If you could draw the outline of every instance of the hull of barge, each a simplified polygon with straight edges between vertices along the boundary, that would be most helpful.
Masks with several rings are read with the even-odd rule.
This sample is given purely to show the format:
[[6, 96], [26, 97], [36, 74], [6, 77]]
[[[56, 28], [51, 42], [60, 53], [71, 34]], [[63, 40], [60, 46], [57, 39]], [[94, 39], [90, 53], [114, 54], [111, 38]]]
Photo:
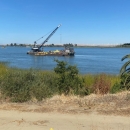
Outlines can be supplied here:
[[59, 53], [46, 52], [27, 52], [27, 54], [38, 56], [74, 56], [74, 53], [63, 53], [57, 52]]

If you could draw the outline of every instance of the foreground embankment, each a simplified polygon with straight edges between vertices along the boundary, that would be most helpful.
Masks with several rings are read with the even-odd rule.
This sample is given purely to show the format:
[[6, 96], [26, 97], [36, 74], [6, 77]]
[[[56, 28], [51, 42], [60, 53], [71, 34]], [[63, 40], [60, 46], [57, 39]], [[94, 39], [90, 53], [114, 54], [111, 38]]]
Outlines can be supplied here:
[[15, 130], [13, 129], [20, 130], [49, 130], [52, 128], [55, 130], [130, 130], [130, 92], [126, 91], [127, 92], [122, 92], [117, 94], [113, 94], [99, 95], [92, 94], [88, 96], [82, 97], [83, 98], [76, 96], [63, 96], [65, 95], [58, 96], [58, 95], [40, 102], [34, 100], [24, 103], [15, 103], [5, 102], [1, 101], [0, 106], [0, 129], [7, 130]]
[[9, 130], [48, 130], [52, 129], [57, 130], [130, 130], [130, 92], [122, 84], [120, 77], [111, 75], [103, 74], [93, 75], [89, 74], [85, 75], [79, 75], [76, 66], [72, 66], [68, 65], [64, 62], [57, 61], [57, 66], [53, 72], [47, 72], [39, 70], [35, 70], [31, 69], [27, 70], [23, 70], [15, 68], [9, 68], [4, 64], [0, 64], [0, 129]]

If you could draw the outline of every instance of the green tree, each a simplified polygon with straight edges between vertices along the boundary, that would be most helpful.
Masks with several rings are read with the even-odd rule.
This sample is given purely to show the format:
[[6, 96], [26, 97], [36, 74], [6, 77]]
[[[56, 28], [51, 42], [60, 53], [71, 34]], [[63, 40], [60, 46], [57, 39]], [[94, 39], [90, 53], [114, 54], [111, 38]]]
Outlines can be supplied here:
[[64, 93], [65, 95], [72, 94], [84, 95], [88, 93], [87, 92], [85, 88], [83, 83], [83, 79], [79, 77], [78, 72], [78, 70], [76, 66], [72, 66], [67, 64], [67, 63], [63, 61], [55, 60], [57, 62], [57, 66], [54, 69], [55, 73], [59, 75], [58, 76], [56, 83], [57, 81], [57, 84], [60, 94]]
[[[130, 60], [129, 60], [121, 67], [120, 71], [121, 81], [121, 88], [123, 88], [129, 90], [130, 90]], [[128, 58], [130, 58], [130, 55], [127, 55], [125, 56], [121, 59], [122, 61]]]
[[17, 46], [17, 43], [14, 43], [14, 46]]
[[11, 43], [10, 46], [13, 46], [15, 44]]

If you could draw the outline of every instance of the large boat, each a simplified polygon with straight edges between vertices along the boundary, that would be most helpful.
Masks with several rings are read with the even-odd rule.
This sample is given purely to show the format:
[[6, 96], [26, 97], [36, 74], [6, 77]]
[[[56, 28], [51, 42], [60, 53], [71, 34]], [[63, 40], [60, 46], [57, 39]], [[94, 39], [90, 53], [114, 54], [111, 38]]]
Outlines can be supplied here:
[[72, 47], [68, 47], [63, 50], [47, 51], [49, 52], [41, 51], [37, 51], [37, 49], [36, 48], [32, 48], [32, 50], [27, 52], [27, 54], [29, 54], [37, 56], [74, 56], [75, 53], [73, 48]]
[[66, 46], [64, 50], [63, 50], [48, 51], [48, 52], [43, 51], [43, 48], [42, 50], [44, 43], [45, 45], [46, 41], [47, 43], [50, 38], [57, 30], [61, 25], [60, 25], [56, 27], [52, 32], [44, 41], [40, 46], [37, 45], [37, 41], [41, 39], [42, 38], [44, 37], [39, 38], [38, 40], [34, 42], [34, 46], [32, 47], [30, 51], [27, 52], [27, 54], [39, 56], [74, 56], [75, 53], [73, 48], [68, 46], [67, 48]]

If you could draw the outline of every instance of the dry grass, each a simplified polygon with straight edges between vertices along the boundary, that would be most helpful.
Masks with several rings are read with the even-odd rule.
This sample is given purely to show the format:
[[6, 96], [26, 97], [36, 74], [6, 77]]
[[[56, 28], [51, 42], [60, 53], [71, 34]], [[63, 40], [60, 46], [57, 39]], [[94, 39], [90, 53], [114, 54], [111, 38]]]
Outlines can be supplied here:
[[40, 102], [37, 102], [36, 100], [25, 103], [15, 103], [3, 102], [1, 101], [0, 109], [7, 110], [16, 110], [20, 111], [37, 112], [41, 113], [46, 112], [52, 112], [69, 113], [74, 114], [78, 113], [82, 113], [86, 114], [94, 112], [101, 114], [108, 114], [108, 115], [112, 114], [117, 115], [130, 116], [130, 92], [128, 91], [124, 92], [123, 92], [115, 94], [110, 94], [100, 95], [92, 94], [88, 96], [83, 97], [73, 96], [63, 96], [65, 95], [58, 96], [58, 95], [53, 97], [49, 99], [44, 100]]

